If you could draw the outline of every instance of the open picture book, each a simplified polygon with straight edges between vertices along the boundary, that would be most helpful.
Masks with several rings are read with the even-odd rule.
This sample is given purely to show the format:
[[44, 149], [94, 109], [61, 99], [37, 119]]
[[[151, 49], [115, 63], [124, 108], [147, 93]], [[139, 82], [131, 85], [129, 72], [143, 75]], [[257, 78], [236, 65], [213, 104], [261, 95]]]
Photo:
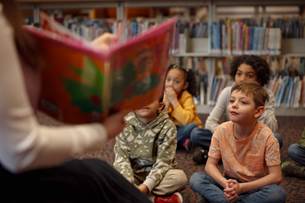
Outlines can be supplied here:
[[37, 28], [28, 26], [24, 29], [36, 40], [41, 52], [42, 58], [45, 64], [41, 77], [41, 90], [39, 102], [39, 109], [51, 116], [65, 123], [78, 123], [99, 122], [107, 116], [110, 112], [124, 110], [132, 110], [146, 105], [159, 98], [162, 94], [163, 87], [169, 56], [169, 52], [174, 33], [176, 19], [170, 19], [161, 24], [151, 28], [137, 36], [122, 43], [117, 43], [112, 46], [106, 51], [99, 50], [87, 42], [67, 31], [64, 27], [45, 15], [41, 15], [41, 28]]

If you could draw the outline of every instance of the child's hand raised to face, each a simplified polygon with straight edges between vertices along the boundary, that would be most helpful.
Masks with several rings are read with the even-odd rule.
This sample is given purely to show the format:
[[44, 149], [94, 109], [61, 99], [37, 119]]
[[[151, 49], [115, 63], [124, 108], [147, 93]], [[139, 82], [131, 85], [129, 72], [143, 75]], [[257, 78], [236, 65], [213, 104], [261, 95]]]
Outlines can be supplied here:
[[166, 87], [165, 90], [165, 97], [168, 102], [169, 103], [174, 107], [178, 104], [178, 100], [177, 95], [175, 91], [172, 87]]

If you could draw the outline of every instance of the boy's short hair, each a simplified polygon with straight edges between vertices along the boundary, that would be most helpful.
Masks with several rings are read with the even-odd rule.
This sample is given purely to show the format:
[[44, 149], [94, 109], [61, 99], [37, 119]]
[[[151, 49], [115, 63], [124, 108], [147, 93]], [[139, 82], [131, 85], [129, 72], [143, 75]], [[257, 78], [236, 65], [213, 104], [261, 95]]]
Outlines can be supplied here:
[[256, 107], [265, 105], [265, 103], [269, 98], [267, 91], [259, 84], [255, 83], [241, 83], [233, 86], [231, 90], [231, 95], [233, 91], [239, 91], [247, 95], [252, 95], [255, 103]]
[[230, 74], [233, 79], [234, 79], [239, 66], [242, 64], [246, 64], [250, 66], [254, 69], [256, 75], [256, 79], [262, 86], [267, 85], [270, 79], [271, 71], [269, 65], [266, 61], [266, 60], [258, 56], [252, 55], [240, 55], [242, 56], [235, 57], [232, 62], [231, 67], [231, 72]]

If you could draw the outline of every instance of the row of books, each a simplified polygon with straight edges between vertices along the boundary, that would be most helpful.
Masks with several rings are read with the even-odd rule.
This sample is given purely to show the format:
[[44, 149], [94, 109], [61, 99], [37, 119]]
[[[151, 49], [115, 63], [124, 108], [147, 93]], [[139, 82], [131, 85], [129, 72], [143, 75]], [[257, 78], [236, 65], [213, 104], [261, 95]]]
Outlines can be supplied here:
[[265, 22], [273, 27], [276, 27], [281, 29], [283, 39], [284, 38], [305, 38], [305, 19], [300, 17], [296, 18], [284, 19], [278, 19], [272, 20], [270, 19], [269, 21]]
[[176, 24], [177, 32], [181, 34], [187, 34], [187, 37], [194, 38], [207, 38], [208, 36], [208, 22], [204, 21], [188, 21], [180, 19], [179, 19]]
[[[209, 37], [209, 24], [205, 21], [189, 21], [178, 19], [176, 26], [176, 33], [174, 39], [173, 53], [202, 52], [214, 54], [235, 55], [245, 54], [268, 55], [279, 55], [282, 48], [281, 41], [282, 37], [304, 37], [304, 19], [279, 19], [273, 20], [269, 18], [263, 18], [259, 20], [250, 19], [234, 20], [227, 19], [212, 23], [210, 31], [211, 31], [210, 47], [207, 40], [200, 43], [199, 47], [205, 47], [204, 51], [193, 48], [189, 39], [196, 38], [204, 39]], [[134, 18], [127, 22], [118, 21], [115, 19], [90, 19], [87, 17], [73, 17], [69, 15], [63, 16], [53, 15], [54, 18], [73, 32], [90, 41], [105, 32], [119, 33], [121, 40], [125, 41], [143, 32], [153, 26], [166, 19], [158, 18], [151, 19], [145, 18]], [[295, 36], [290, 33], [297, 33]]]
[[[301, 17], [282, 18], [278, 18], [274, 19], [270, 17], [260, 17], [262, 18], [251, 19], [253, 18], [238, 19], [237, 22], [242, 22], [248, 26], [251, 27], [275, 28], [280, 28], [281, 32], [282, 38], [305, 38], [305, 19]], [[188, 33], [188, 37], [193, 38], [204, 38], [209, 36], [208, 25], [208, 21], [200, 21], [188, 20], [190, 21], [182, 20], [177, 21], [177, 27], [180, 33]], [[233, 21], [233, 19], [221, 19], [213, 23], [220, 23], [227, 21]]]
[[147, 30], [151, 27], [161, 23], [155, 19], [151, 19], [135, 18], [127, 22], [119, 21], [112, 19], [94, 19], [82, 18], [76, 17], [78, 18], [67, 18], [62, 24], [73, 32], [79, 35], [88, 40], [94, 39], [99, 36], [104, 32], [117, 33], [121, 39], [125, 40], [130, 39]]
[[207, 105], [214, 106], [216, 103], [218, 97], [222, 90], [227, 86], [231, 85], [232, 83], [232, 81], [229, 75], [221, 75], [217, 76], [212, 76], [210, 80], [209, 78], [209, 85], [207, 89], [207, 93], [203, 93], [203, 94], [207, 94]]
[[74, 33], [84, 38], [89, 41], [93, 40], [94, 39], [102, 34], [106, 32], [108, 32], [112, 33], [116, 26], [114, 20], [110, 19], [90, 19], [82, 17], [68, 17], [62, 22], [64, 26]]
[[269, 88], [273, 91], [275, 98], [275, 106], [278, 107], [285, 107], [294, 108], [305, 107], [305, 76], [301, 77], [297, 76], [296, 77], [284, 76], [280, 76], [278, 77], [274, 77], [271, 81], [269, 85]]
[[283, 56], [278, 56], [276, 57], [272, 57], [268, 59], [269, 64], [272, 71], [273, 75], [278, 76], [301, 76], [301, 77], [305, 75], [305, 56], [303, 57]]
[[[268, 86], [272, 91], [274, 95], [275, 101], [275, 107], [298, 108], [305, 107], [305, 76], [301, 77], [297, 76], [296, 77], [286, 76], [280, 76], [272, 78]], [[210, 81], [208, 87], [204, 87], [203, 81], [200, 82], [199, 86], [200, 90], [200, 94], [197, 98], [199, 104], [204, 105], [214, 106], [216, 103], [218, 97], [223, 88], [227, 86], [232, 85], [232, 79], [227, 75], [223, 75], [219, 76], [213, 76], [208, 80]]]
[[[50, 16], [55, 20], [60, 23], [67, 28], [73, 33], [89, 41], [94, 39], [102, 34], [106, 32], [119, 34], [119, 37], [125, 41], [132, 38], [154, 26], [166, 20], [167, 19], [160, 19], [162, 20], [154, 19], [134, 18], [126, 22], [121, 21], [114, 19], [92, 19], [88, 17], [84, 16], [78, 16], [76, 17], [69, 15], [64, 16], [60, 15], [56, 15], [54, 14]], [[33, 18], [28, 18], [25, 24], [33, 24]]]
[[267, 54], [276, 55], [280, 54], [281, 44], [281, 30], [278, 28], [270, 28], [254, 26], [250, 26], [246, 21], [238, 20], [236, 21], [226, 20], [224, 21], [216, 22], [212, 23], [211, 48], [211, 53], [224, 54], [232, 54], [236, 55], [247, 54], [252, 54], [263, 55]]
[[[301, 107], [305, 107], [305, 94], [304, 90], [305, 74], [305, 57], [291, 57], [281, 56], [283, 57], [266, 56], [266, 59], [270, 65], [273, 73], [273, 76], [268, 86], [273, 92], [275, 97], [276, 107], [291, 107], [296, 108]], [[194, 71], [197, 85], [197, 97], [195, 98], [198, 104], [214, 106], [221, 91], [225, 87], [232, 84], [232, 79], [230, 76], [230, 65], [232, 61], [232, 57], [226, 57], [216, 58], [212, 60], [204, 57], [183, 57], [177, 58], [173, 62], [180, 64], [181, 66]], [[276, 63], [273, 61], [279, 61]]]
[[[299, 38], [305, 38], [305, 20], [300, 18], [279, 19], [263, 18], [257, 19], [230, 19], [220, 20], [211, 24], [211, 35], [209, 33], [209, 24], [205, 21], [200, 22], [184, 21], [178, 21], [177, 25], [178, 35], [176, 36], [177, 40], [177, 52], [180, 53], [195, 52], [199, 50], [193, 50], [191, 38], [207, 38], [211, 36], [210, 45], [210, 50], [206, 51], [212, 54], [237, 55], [245, 54], [268, 55], [279, 55], [283, 46], [281, 43], [282, 39]], [[199, 41], [203, 47], [204, 46], [208, 47], [209, 45], [203, 41]]]

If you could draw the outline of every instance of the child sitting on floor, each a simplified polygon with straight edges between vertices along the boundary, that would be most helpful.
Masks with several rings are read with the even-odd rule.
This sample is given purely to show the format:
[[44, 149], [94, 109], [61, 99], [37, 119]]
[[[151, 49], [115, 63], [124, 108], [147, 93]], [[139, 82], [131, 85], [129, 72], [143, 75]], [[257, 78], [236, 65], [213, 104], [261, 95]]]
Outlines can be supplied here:
[[[258, 121], [259, 117], [264, 113], [265, 102], [269, 96], [262, 86], [256, 83], [241, 83], [232, 87], [228, 108], [228, 112], [230, 120], [219, 125], [215, 130], [212, 139], [209, 151], [209, 156], [205, 168], [205, 173], [197, 172], [192, 175], [190, 182], [192, 189], [210, 202], [245, 202], [249, 203], [264, 202], [271, 202], [278, 203], [285, 202], [286, 194], [283, 188], [279, 184], [282, 179], [280, 164], [280, 156], [279, 145], [270, 128]], [[217, 163], [222, 160], [224, 170], [222, 174]]]
[[183, 171], [175, 168], [176, 164], [175, 158], [177, 142], [176, 137], [176, 128], [174, 124], [169, 118], [168, 114], [163, 110], [164, 106], [162, 103], [156, 100], [149, 105], [130, 113], [125, 117], [126, 125], [121, 134], [116, 139], [114, 150], [115, 155], [114, 166], [121, 174], [138, 188], [142, 192], [146, 194], [151, 194], [155, 195], [154, 200], [155, 203], [164, 201], [174, 203], [182, 202], [182, 196], [177, 191], [185, 186], [187, 182], [187, 177]]
[[196, 111], [196, 106], [193, 100], [193, 96], [196, 96], [195, 79], [192, 70], [187, 70], [175, 64], [170, 65], [166, 75], [165, 84], [164, 96], [163, 100], [165, 104], [171, 119], [174, 121], [177, 127], [177, 132], [178, 148], [183, 148], [189, 151], [191, 147], [195, 148], [197, 143], [201, 143], [201, 146], [205, 146], [208, 148], [211, 139], [211, 135], [205, 137], [205, 129], [202, 128], [202, 123]]

